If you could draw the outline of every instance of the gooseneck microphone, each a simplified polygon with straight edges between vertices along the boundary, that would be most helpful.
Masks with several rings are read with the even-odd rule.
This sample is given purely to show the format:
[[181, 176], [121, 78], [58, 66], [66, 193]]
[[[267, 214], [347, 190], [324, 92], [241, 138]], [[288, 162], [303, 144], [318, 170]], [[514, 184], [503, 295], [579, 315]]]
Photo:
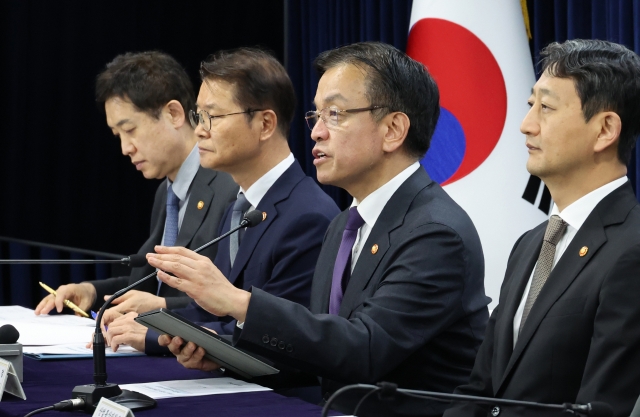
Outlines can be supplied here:
[[374, 393], [378, 393], [379, 397], [385, 399], [393, 399], [397, 393], [406, 396], [428, 400], [448, 402], [453, 401], [468, 402], [493, 406], [501, 405], [563, 411], [573, 414], [577, 414], [595, 417], [613, 417], [613, 410], [609, 404], [595, 401], [587, 404], [574, 404], [570, 403], [558, 404], [548, 404], [535, 402], [476, 396], [425, 391], [398, 388], [397, 384], [388, 382], [381, 382], [376, 385], [360, 384], [347, 385], [338, 390], [329, 398], [324, 407], [322, 413], [322, 417], [326, 417], [333, 402], [344, 392], [357, 389], [366, 390], [367, 392], [362, 398], [356, 406], [353, 412], [354, 416], [364, 401]]
[[[122, 389], [116, 384], [107, 383], [105, 343], [101, 328], [102, 317], [105, 311], [111, 304], [113, 300], [121, 296], [130, 290], [155, 276], [157, 270], [128, 286], [116, 292], [103, 304], [96, 318], [96, 326], [93, 338], [94, 384], [76, 386], [72, 392], [72, 398], [78, 398], [84, 400], [85, 411], [93, 412], [101, 398], [106, 397], [113, 401], [124, 405], [133, 410], [141, 410], [155, 407], [156, 401], [145, 395]], [[218, 237], [192, 251], [199, 252], [243, 228], [256, 226], [263, 221], [264, 217], [261, 211], [254, 210], [246, 213], [239, 225]]]
[[0, 259], [0, 264], [123, 264], [132, 268], [143, 266], [146, 264], [146, 259], [145, 255], [133, 254], [132, 255], [119, 259], [102, 260], [86, 259]]

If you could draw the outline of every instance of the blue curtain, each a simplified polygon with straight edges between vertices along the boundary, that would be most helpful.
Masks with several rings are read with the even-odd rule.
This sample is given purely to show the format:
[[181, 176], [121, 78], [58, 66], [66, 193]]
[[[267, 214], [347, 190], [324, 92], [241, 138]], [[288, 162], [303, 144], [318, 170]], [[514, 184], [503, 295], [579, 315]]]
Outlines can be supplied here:
[[[286, 28], [285, 65], [294, 85], [298, 101], [291, 129], [290, 143], [293, 154], [298, 160], [307, 174], [314, 178], [316, 173], [311, 153], [314, 143], [310, 138], [310, 132], [304, 121], [304, 113], [309, 110], [314, 110], [312, 103], [317, 86], [318, 79], [312, 64], [316, 56], [321, 52], [351, 43], [363, 41], [380, 41], [388, 43], [404, 51], [406, 47], [412, 0], [328, 0], [324, 1], [310, 0], [288, 0], [286, 4]], [[351, 197], [343, 190], [329, 186], [322, 186], [343, 210], [351, 203]]]
[[[315, 178], [315, 169], [312, 162], [311, 151], [313, 144], [303, 119], [304, 112], [311, 109], [318, 79], [312, 67], [313, 60], [320, 52], [346, 44], [361, 41], [372, 40], [386, 42], [404, 51], [408, 34], [412, 0], [328, 0], [324, 1], [310, 0], [289, 0], [286, 4], [286, 67], [293, 81], [299, 101], [292, 129], [290, 140], [293, 153], [301, 163], [307, 174]], [[577, 38], [602, 39], [620, 43], [640, 54], [640, 0], [527, 0], [532, 36], [530, 44], [534, 62], [538, 62], [538, 51], [551, 42]], [[629, 167], [628, 175], [638, 197], [640, 184], [640, 149], [637, 147]], [[342, 209], [349, 205], [351, 199], [346, 192], [333, 187], [323, 186], [326, 192], [333, 197]]]

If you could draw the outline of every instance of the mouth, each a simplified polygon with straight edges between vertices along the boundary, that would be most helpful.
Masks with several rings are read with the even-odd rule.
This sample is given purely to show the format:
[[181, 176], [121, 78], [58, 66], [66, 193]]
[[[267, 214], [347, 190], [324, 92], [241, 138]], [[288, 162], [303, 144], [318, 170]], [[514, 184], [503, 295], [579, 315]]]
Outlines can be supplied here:
[[531, 151], [540, 150], [540, 149], [534, 146], [529, 143], [526, 143], [526, 146], [530, 152]]
[[136, 168], [137, 170], [141, 170], [142, 166], [143, 165], [145, 161], [143, 160], [141, 161], [132, 161], [132, 163]]
[[198, 150], [200, 154], [201, 154], [209, 152], [213, 152], [212, 150], [205, 148], [201, 147], [198, 147]]
[[312, 151], [312, 154], [314, 158], [313, 162], [316, 166], [327, 160], [329, 157], [326, 153], [314, 148]]

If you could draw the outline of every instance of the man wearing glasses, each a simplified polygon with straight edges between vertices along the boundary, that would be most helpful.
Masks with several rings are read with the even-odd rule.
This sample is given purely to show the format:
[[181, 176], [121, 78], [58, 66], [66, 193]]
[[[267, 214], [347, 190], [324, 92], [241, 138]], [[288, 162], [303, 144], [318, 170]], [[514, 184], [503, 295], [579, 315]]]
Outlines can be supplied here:
[[[197, 248], [210, 240], [215, 235], [225, 209], [235, 198], [238, 188], [229, 175], [200, 167], [196, 136], [188, 121], [188, 112], [195, 110], [195, 98], [193, 86], [186, 72], [171, 56], [159, 52], [125, 53], [116, 57], [96, 79], [96, 102], [105, 112], [108, 125], [120, 142], [123, 155], [130, 157], [132, 164], [148, 179], [165, 179], [158, 188], [151, 215], [151, 234], [138, 253], [145, 254], [159, 244]], [[104, 298], [155, 271], [150, 265], [134, 268], [130, 276], [59, 286], [56, 297], [51, 295], [44, 298], [35, 309], [36, 314], [46, 314], [55, 307], [61, 312], [64, 299], [69, 299], [85, 311], [99, 309], [104, 302]], [[190, 300], [185, 294], [151, 279], [117, 300], [110, 313], [132, 311], [143, 312], [158, 308], [178, 308], [186, 306]], [[218, 247], [210, 246], [202, 254], [214, 259]]]
[[[314, 102], [319, 111], [308, 112], [306, 117], [315, 145], [313, 152], [319, 182], [343, 187], [355, 198], [351, 208], [337, 217], [327, 231], [315, 271], [310, 310], [254, 288], [249, 292], [234, 287], [216, 270], [204, 268], [188, 249], [157, 247], [157, 254], [146, 255], [150, 263], [165, 272], [158, 273], [161, 281], [187, 292], [205, 309], [217, 315], [230, 315], [239, 321], [234, 334], [234, 344], [269, 359], [320, 376], [325, 399], [344, 384], [390, 381], [406, 388], [451, 392], [459, 381], [467, 381], [488, 320], [487, 303], [483, 285], [483, 255], [477, 232], [467, 215], [417, 163], [427, 151], [439, 114], [437, 86], [424, 67], [388, 44], [360, 43], [321, 53], [315, 64], [321, 77]], [[441, 415], [446, 405], [407, 398], [394, 402], [380, 402], [374, 394], [361, 404], [357, 415]], [[202, 369], [215, 369], [217, 365], [203, 358], [204, 351], [190, 343], [181, 348], [181, 339], [162, 335], [161, 344], [167, 344], [184, 366]], [[339, 410], [351, 415], [363, 392], [359, 391], [338, 398]]]
[[[340, 212], [334, 202], [310, 177], [305, 175], [289, 149], [287, 138], [295, 106], [295, 94], [290, 80], [283, 66], [271, 55], [258, 49], [242, 48], [237, 50], [217, 52], [201, 65], [202, 83], [197, 101], [198, 112], [190, 111], [190, 119], [197, 135], [201, 166], [227, 172], [240, 187], [237, 199], [225, 212], [218, 235], [238, 226], [245, 212], [254, 209], [262, 211], [264, 220], [255, 227], [235, 233], [219, 242], [217, 255], [213, 263], [209, 258], [189, 251], [192, 260], [205, 272], [216, 271], [234, 288], [248, 290], [254, 287], [308, 308], [313, 273], [325, 233], [331, 221]], [[133, 320], [138, 314], [130, 313], [108, 323], [107, 340], [115, 350], [119, 344], [128, 344], [148, 353], [168, 353], [165, 348], [159, 349], [158, 336]], [[194, 303], [175, 312], [220, 334], [232, 334], [236, 325], [235, 318], [228, 316], [216, 317]]]

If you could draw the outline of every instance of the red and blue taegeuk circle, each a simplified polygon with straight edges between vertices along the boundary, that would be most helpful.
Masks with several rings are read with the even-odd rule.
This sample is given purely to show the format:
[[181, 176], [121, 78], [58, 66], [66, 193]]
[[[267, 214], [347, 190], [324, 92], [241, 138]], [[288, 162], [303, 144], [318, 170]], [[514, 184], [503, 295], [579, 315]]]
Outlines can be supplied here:
[[431, 177], [442, 185], [453, 183], [474, 171], [485, 161], [498, 143], [506, 120], [507, 102], [506, 88], [501, 69], [490, 50], [480, 39], [467, 29], [450, 21], [434, 18], [424, 18], [415, 23], [410, 31], [407, 47], [407, 54], [425, 65], [437, 83], [440, 93], [441, 114], [428, 152], [421, 162]]

